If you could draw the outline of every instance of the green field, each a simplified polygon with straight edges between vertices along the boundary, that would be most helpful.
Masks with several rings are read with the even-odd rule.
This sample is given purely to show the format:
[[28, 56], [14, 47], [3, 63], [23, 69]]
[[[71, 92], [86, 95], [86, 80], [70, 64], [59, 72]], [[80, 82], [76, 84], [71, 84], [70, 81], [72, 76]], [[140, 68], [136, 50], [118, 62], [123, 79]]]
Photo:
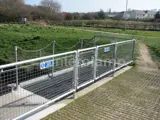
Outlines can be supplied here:
[[[80, 30], [62, 28], [55, 26], [51, 26], [43, 27], [45, 26], [26, 24], [28, 25], [20, 25], [16, 24], [14, 25], [10, 24], [8, 25], [0, 25], [0, 64], [10, 63], [15, 61], [15, 51], [13, 47], [18, 46], [26, 50], [38, 50], [45, 47], [45, 46], [49, 44], [53, 41], [56, 41], [55, 52], [55, 53], [59, 53], [63, 52], [70, 51], [81, 48], [81, 44], [79, 41], [78, 45], [77, 43], [81, 38], [88, 39], [89, 40], [85, 40], [86, 42], [88, 41], [89, 43], [84, 42], [83, 47], [84, 48], [89, 47], [93, 47], [94, 45], [93, 38], [91, 42], [89, 39], [93, 37], [96, 33], [92, 32], [88, 32]], [[38, 57], [40, 56], [40, 52], [28, 52], [20, 51], [18, 48], [18, 60], [24, 60], [33, 58]], [[107, 44], [114, 41], [124, 40], [126, 38], [119, 39], [114, 37], [107, 34], [104, 35], [109, 37], [108, 38], [104, 38], [98, 39], [97, 44]], [[43, 56], [51, 55], [52, 53], [52, 46], [51, 44], [48, 48], [43, 51]], [[77, 44], [77, 45], [76, 47], [75, 44]]]
[[[129, 39], [133, 39], [133, 38], [137, 40], [139, 41], [137, 42], [142, 42], [146, 44], [150, 49], [151, 54], [153, 58], [153, 60], [158, 61], [160, 61], [160, 32], [156, 31], [148, 31], [132, 30], [127, 30], [125, 31], [121, 29], [115, 29], [107, 28], [103, 28], [87, 27], [69, 27], [72, 28], [78, 29], [89, 30], [99, 31], [106, 32], [112, 32], [110, 33], [105, 33], [108, 35], [116, 37], [124, 38]], [[117, 33], [115, 34], [112, 33]]]
[[[104, 35], [109, 37], [105, 39], [98, 39], [98, 43], [96, 44], [105, 44], [121, 40], [136, 38], [136, 39], [146, 43], [151, 49], [152, 55], [155, 60], [160, 60], [160, 38], [149, 38], [152, 37], [160, 37], [160, 36], [159, 32], [143, 31], [129, 30], [125, 31], [118, 29], [95, 28], [79, 28], [82, 29], [88, 29], [101, 31], [119, 33], [123, 33], [132, 35], [134, 36], [105, 33], [102, 34], [89, 31], [78, 30], [74, 29], [75, 27], [70, 28], [72, 29], [67, 29], [67, 27], [49, 26], [44, 27], [44, 26], [28, 24], [26, 25], [22, 25], [14, 24], [16, 25], [9, 24], [7, 25], [0, 25], [0, 64], [10, 63], [15, 61], [14, 53], [14, 46], [18, 46], [24, 49], [29, 50], [38, 50], [44, 47], [50, 43], [54, 40], [59, 45], [56, 45], [55, 52], [57, 53], [69, 51], [80, 48], [80, 42], [77, 46], [73, 47], [78, 41], [82, 38], [88, 39], [93, 37], [94, 35], [99, 34]], [[25, 52], [19, 52], [18, 55], [19, 57], [23, 58], [22, 60], [28, 59], [33, 57], [39, 57], [40, 52], [36, 53], [29, 53], [25, 54]], [[50, 46], [45, 52], [43, 55], [48, 55], [52, 54], [52, 46]], [[89, 42], [89, 46], [83, 46], [86, 47], [91, 47], [95, 44]], [[118, 38], [123, 38], [121, 39]], [[29, 57], [27, 58], [24, 57]]]
[[[94, 33], [88, 32], [78, 31], [73, 29], [69, 30], [68, 30], [61, 28], [57, 28], [53, 26], [43, 27], [42, 27], [38, 25], [31, 25], [27, 24], [29, 25], [0, 25], [0, 63], [2, 64], [8, 62], [13, 62], [14, 60], [14, 46], [19, 46], [24, 49], [29, 50], [36, 50], [40, 49], [44, 47], [50, 43], [54, 40], [58, 44], [64, 47], [65, 48], [62, 48], [56, 47], [56, 53], [73, 50], [75, 48], [69, 49], [67, 48], [69, 48], [77, 43], [77, 41], [81, 38], [88, 38], [93, 37]], [[52, 51], [52, 47], [50, 47], [50, 54]]]

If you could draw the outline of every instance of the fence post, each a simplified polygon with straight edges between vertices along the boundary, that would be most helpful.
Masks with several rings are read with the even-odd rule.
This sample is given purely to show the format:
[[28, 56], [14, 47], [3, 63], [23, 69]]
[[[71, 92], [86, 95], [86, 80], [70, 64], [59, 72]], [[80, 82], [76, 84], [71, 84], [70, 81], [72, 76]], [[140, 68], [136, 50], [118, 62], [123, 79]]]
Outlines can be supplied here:
[[77, 51], [75, 52], [74, 65], [74, 78], [73, 85], [74, 83], [73, 87], [74, 85], [74, 90], [75, 90], [73, 94], [73, 98], [75, 99], [76, 98], [76, 94], [78, 82], [78, 74], [79, 60], [79, 51]]
[[136, 40], [134, 38], [133, 42], [133, 46], [132, 53], [132, 59], [134, 62], [134, 54], [135, 50]]
[[[52, 48], [53, 46], [52, 50], [53, 48], [53, 56], [55, 54], [55, 41], [52, 42]], [[53, 61], [52, 74], [52, 79], [54, 77], [53, 73], [54, 75], [54, 57], [53, 57]]]
[[116, 63], [117, 65], [117, 41], [114, 46], [113, 61], [113, 76], [114, 78]]
[[93, 73], [94, 82], [96, 80], [97, 76], [97, 65], [98, 53], [98, 47], [95, 47], [95, 51], [94, 60], [94, 73], [93, 71], [94, 75]]
[[94, 35], [94, 47], [96, 47], [96, 37]]
[[[16, 89], [18, 89], [19, 82], [18, 75], [18, 66], [16, 64]], [[18, 48], [19, 47], [15, 46], [15, 61], [18, 62], [18, 56], [17, 52]]]
[[40, 57], [44, 56], [42, 54], [42, 48], [40, 51]]
[[82, 37], [81, 42], [81, 49], [83, 49], [83, 47], [84, 41]]

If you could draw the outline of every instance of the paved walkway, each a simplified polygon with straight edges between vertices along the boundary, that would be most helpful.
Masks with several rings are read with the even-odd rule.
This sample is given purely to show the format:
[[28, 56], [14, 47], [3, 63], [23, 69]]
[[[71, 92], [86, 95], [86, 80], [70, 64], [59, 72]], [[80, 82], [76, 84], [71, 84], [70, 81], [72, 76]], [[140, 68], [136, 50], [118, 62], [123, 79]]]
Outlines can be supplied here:
[[45, 118], [44, 120], [118, 120], [116, 119], [123, 120], [160, 120], [160, 71], [154, 70], [150, 71], [140, 72], [138, 69], [140, 68], [134, 68], [121, 75], [108, 83], [88, 94], [78, 99], [64, 108]]
[[[152, 60], [147, 58], [143, 59], [143, 61], [145, 65], [143, 66], [139, 66], [139, 64], [144, 56], [143, 54], [141, 54], [137, 62], [139, 67], [135, 67], [123, 74], [117, 77], [113, 80], [100, 87], [84, 96], [78, 99], [64, 108], [54, 113], [43, 119], [44, 120], [160, 120], [160, 72], [158, 69], [154, 69], [154, 66], [151, 70], [149, 67], [153, 61]], [[140, 47], [140, 52], [143, 52], [143, 47]], [[149, 54], [146, 50], [144, 54], [149, 56]]]

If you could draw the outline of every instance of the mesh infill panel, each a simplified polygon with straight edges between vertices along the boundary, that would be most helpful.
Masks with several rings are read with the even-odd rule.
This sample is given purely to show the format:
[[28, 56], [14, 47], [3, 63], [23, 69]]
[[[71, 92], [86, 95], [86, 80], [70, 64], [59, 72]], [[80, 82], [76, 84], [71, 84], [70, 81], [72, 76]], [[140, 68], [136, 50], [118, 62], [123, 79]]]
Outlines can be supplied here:
[[37, 66], [32, 65], [29, 67], [34, 67], [33, 71], [29, 71], [28, 75], [25, 76], [29, 76], [33, 79], [31, 79], [25, 82], [21, 83], [22, 86], [29, 91], [33, 92], [34, 93], [44, 97], [48, 99], [52, 99], [61, 94], [62, 94], [67, 91], [71, 90], [73, 87], [74, 65], [74, 54], [70, 54], [72, 55], [67, 55], [54, 58], [54, 67], [52, 67], [42, 70], [40, 70], [40, 66], [37, 62]]
[[[22, 65], [17, 66], [18, 68], [18, 74], [16, 74], [16, 66], [12, 67], [14, 68], [9, 68], [1, 72], [0, 73], [0, 102], [1, 100], [0, 107], [0, 119], [4, 120], [7, 119], [12, 119], [27, 112], [52, 100], [72, 90], [73, 90], [74, 70], [74, 63], [75, 55], [73, 52], [72, 54], [62, 55], [54, 58], [54, 65], [51, 65], [51, 66], [44, 69], [41, 68], [41, 63], [43, 63], [49, 61], [53, 61], [53, 58], [49, 59], [45, 59], [31, 63], [27, 63]], [[15, 88], [17, 88], [16, 83], [16, 75], [18, 75], [18, 79], [19, 85], [18, 89]]]
[[94, 60], [95, 50], [93, 49], [94, 50], [90, 50], [82, 52], [79, 53], [79, 69], [78, 67], [79, 71], [78, 69], [79, 73], [79, 76], [78, 85], [80, 85], [87, 82], [91, 80], [93, 80], [93, 68]]
[[117, 45], [117, 50], [116, 63], [117, 61], [116, 67], [120, 67], [129, 62], [132, 60], [133, 45], [133, 41], [129, 42], [123, 43]]
[[101, 47], [98, 49], [98, 53], [97, 66], [97, 76], [99, 76], [106, 73], [107, 72], [111, 71], [113, 69], [113, 65], [114, 53], [114, 45], [110, 45], [112, 46]]

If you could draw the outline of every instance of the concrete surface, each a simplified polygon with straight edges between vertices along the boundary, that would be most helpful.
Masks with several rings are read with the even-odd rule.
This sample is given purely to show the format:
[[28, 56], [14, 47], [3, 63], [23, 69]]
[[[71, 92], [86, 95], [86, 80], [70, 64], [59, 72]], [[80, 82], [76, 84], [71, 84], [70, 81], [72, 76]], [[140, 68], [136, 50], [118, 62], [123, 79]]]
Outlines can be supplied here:
[[[34, 115], [26, 119], [27, 120], [39, 120], [52, 113], [66, 106], [70, 103], [74, 101], [74, 99], [71, 99], [70, 97], [57, 103], [49, 107]], [[77, 99], [92, 91], [106, 83], [113, 79], [115, 77], [120, 76], [118, 75], [122, 74], [128, 70], [132, 68], [128, 66], [128, 67], [121, 69], [120, 71], [116, 72], [114, 77], [108, 77], [101, 79], [103, 80], [98, 81], [90, 86], [86, 88], [83, 89], [83, 90], [76, 93], [76, 99]]]

